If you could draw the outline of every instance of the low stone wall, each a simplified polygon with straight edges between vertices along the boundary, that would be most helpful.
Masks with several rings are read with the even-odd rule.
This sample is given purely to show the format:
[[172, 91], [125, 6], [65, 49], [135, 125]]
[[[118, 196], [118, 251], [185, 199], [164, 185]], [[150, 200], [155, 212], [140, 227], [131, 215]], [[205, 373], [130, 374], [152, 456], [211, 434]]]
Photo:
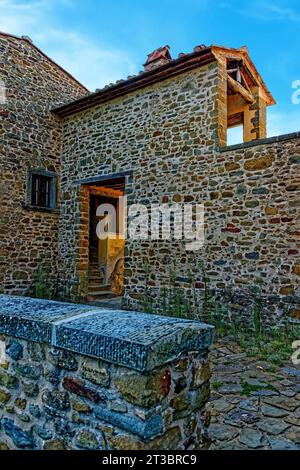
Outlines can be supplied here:
[[201, 449], [204, 429], [202, 414], [203, 408], [209, 397], [210, 367], [207, 359], [208, 349], [212, 341], [213, 327], [199, 322], [133, 312], [107, 310], [80, 305], [9, 296], [0, 296], [0, 449], [123, 449]]

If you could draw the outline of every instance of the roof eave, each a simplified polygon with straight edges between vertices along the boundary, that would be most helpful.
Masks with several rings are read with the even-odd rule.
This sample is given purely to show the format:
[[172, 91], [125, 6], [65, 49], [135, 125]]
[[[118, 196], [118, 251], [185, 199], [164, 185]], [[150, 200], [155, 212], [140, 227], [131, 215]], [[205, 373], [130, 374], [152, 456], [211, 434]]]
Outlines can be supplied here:
[[212, 54], [211, 47], [208, 47], [184, 56], [170, 62], [155, 69], [133, 77], [118, 83], [108, 88], [103, 89], [86, 97], [81, 98], [68, 104], [58, 107], [51, 111], [61, 117], [65, 117], [83, 111], [89, 108], [103, 103], [145, 87], [172, 77], [185, 72], [207, 64], [216, 61], [214, 54]]

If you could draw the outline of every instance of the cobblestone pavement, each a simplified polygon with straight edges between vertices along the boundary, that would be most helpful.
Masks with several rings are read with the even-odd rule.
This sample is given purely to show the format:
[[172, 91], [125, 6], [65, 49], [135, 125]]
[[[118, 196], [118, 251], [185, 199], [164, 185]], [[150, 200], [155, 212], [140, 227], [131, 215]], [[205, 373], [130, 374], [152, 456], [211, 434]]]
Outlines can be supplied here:
[[286, 450], [300, 450], [300, 367], [293, 366], [292, 361], [281, 368], [249, 357], [236, 345], [229, 342], [223, 341], [215, 344], [211, 353], [212, 367], [212, 392], [210, 401], [208, 405], [209, 412], [207, 418], [210, 422], [208, 433], [210, 444], [210, 450], [226, 450], [261, 449]]

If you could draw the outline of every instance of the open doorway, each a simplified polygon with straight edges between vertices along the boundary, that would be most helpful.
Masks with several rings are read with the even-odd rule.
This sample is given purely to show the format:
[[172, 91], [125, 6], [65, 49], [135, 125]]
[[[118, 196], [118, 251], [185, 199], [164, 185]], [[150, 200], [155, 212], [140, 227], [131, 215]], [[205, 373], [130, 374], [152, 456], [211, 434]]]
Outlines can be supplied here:
[[[88, 301], [96, 301], [122, 295], [124, 279], [124, 256], [125, 240], [123, 232], [123, 224], [119, 222], [124, 215], [122, 209], [122, 197], [124, 196], [125, 186], [124, 178], [119, 178], [114, 180], [102, 181], [89, 186], [90, 201], [89, 249], [88, 293]], [[110, 225], [106, 209], [108, 205], [115, 211], [116, 217], [116, 223]], [[103, 237], [98, 237], [101, 230], [105, 232]]]

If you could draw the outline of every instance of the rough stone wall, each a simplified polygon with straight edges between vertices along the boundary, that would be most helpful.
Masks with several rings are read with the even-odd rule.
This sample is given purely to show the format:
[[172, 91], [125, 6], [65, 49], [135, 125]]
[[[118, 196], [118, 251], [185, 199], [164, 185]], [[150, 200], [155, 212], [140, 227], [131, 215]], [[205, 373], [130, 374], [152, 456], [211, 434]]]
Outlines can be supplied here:
[[[167, 241], [151, 242], [149, 248], [144, 241], [129, 243], [126, 264], [129, 274], [128, 289], [126, 293], [127, 306], [132, 304], [136, 309], [145, 293], [145, 282], [130, 282], [131, 276], [135, 279], [142, 279], [141, 266], [137, 261], [141, 257], [145, 260], [149, 256], [150, 274], [148, 284], [148, 292], [153, 290], [153, 302], [155, 310], [159, 310], [157, 299], [163, 295], [159, 285], [168, 286], [165, 271], [171, 262], [177, 272], [177, 287], [182, 287], [186, 298], [195, 298], [194, 304], [200, 303], [204, 293], [204, 277], [202, 263], [211, 288], [223, 303], [227, 303], [231, 312], [236, 313], [240, 317], [250, 311], [254, 296], [250, 293], [255, 286], [259, 296], [263, 297], [262, 316], [277, 321], [287, 313], [294, 318], [300, 319], [299, 301], [300, 297], [299, 274], [299, 190], [300, 138], [296, 138], [249, 146], [241, 146], [235, 150], [220, 151], [216, 150], [195, 164], [198, 169], [190, 174], [183, 191], [171, 194], [167, 191], [162, 196], [170, 199], [193, 200], [203, 200], [205, 207], [205, 245], [199, 252], [189, 253], [182, 250], [179, 258], [174, 254], [175, 242], [170, 246]], [[196, 174], [201, 181], [199, 185], [192, 182]], [[188, 279], [191, 272], [193, 280], [192, 287]]]
[[[62, 161], [62, 212], [60, 236], [60, 250], [66, 262], [65, 269], [71, 282], [75, 282], [76, 276], [84, 273], [88, 250], [87, 231], [87, 210], [80, 211], [80, 206], [87, 208], [88, 198], [83, 193], [87, 190], [77, 182], [83, 178], [131, 170], [132, 178], [127, 184], [128, 203], [192, 202], [205, 204], [205, 244], [203, 249], [196, 252], [187, 252], [183, 241], [126, 240], [124, 305], [131, 308], [140, 307], [145, 297], [145, 283], [156, 304], [161, 286], [168, 286], [170, 268], [177, 272], [177, 285], [188, 299], [195, 295], [195, 304], [201, 302], [204, 285], [202, 262], [213, 289], [225, 300], [224, 290], [230, 292], [228, 304], [240, 316], [250, 308], [251, 298], [249, 291], [257, 284], [266, 301], [265, 314], [274, 320], [288, 312], [299, 319], [299, 246], [296, 239], [299, 234], [299, 181], [300, 141], [298, 135], [252, 143], [236, 148], [219, 149], [218, 143], [224, 136], [223, 95], [222, 70], [214, 63], [96, 107], [65, 119]], [[144, 265], [147, 259], [151, 273], [146, 277]]]
[[29, 169], [55, 171], [59, 177], [60, 166], [61, 124], [59, 118], [50, 112], [54, 106], [68, 102], [87, 94], [87, 90], [33, 46], [28, 40], [0, 34], [0, 79], [6, 87], [6, 103], [0, 105], [0, 133], [1, 177], [0, 181], [1, 207], [1, 243], [0, 266], [0, 288], [5, 293], [26, 294], [32, 286], [40, 255], [50, 260], [54, 261], [57, 254], [58, 223], [60, 199], [59, 178], [57, 192], [57, 209], [45, 211], [33, 210], [26, 206], [27, 177]]
[[208, 352], [213, 340], [213, 327], [198, 321], [120, 310], [101, 309], [86, 305], [4, 295], [0, 295], [0, 448], [70, 449], [74, 448], [93, 449], [191, 449], [201, 447], [205, 439], [202, 413], [209, 396], [210, 370], [208, 360]]
[[66, 351], [41, 344], [0, 335], [0, 344], [6, 348], [6, 360], [0, 366], [0, 450], [15, 449], [42, 449], [46, 450], [75, 449], [115, 449], [119, 450], [144, 449], [188, 449], [201, 448], [204, 444], [203, 408], [209, 397], [209, 386], [210, 370], [205, 353], [195, 352], [183, 354], [179, 358], [149, 372], [143, 373]]
[[[217, 67], [215, 63], [163, 82], [99, 106], [93, 109], [65, 119], [62, 158], [62, 197], [60, 235], [60, 254], [65, 263], [65, 271], [70, 282], [76, 282], [77, 269], [83, 274], [87, 268], [88, 252], [88, 187], [80, 185], [79, 180], [95, 176], [121, 172], [132, 171], [133, 177], [127, 175], [125, 189], [129, 204], [140, 203], [160, 202], [166, 194], [177, 199], [179, 194], [191, 192], [190, 178], [193, 185], [201, 190], [202, 172], [206, 165], [206, 154], [213, 151], [217, 126], [217, 115], [214, 104], [216, 88]], [[138, 289], [144, 279], [142, 268], [146, 256], [152, 263], [153, 244], [146, 242], [127, 242], [125, 284]], [[152, 267], [159, 268], [164, 262], [163, 253], [170, 252], [170, 243], [160, 241], [157, 245], [159, 252]], [[182, 247], [183, 243], [174, 243], [175, 248], [182, 251], [182, 255], [186, 257], [186, 252]], [[138, 257], [133, 259], [131, 250], [135, 250]]]

